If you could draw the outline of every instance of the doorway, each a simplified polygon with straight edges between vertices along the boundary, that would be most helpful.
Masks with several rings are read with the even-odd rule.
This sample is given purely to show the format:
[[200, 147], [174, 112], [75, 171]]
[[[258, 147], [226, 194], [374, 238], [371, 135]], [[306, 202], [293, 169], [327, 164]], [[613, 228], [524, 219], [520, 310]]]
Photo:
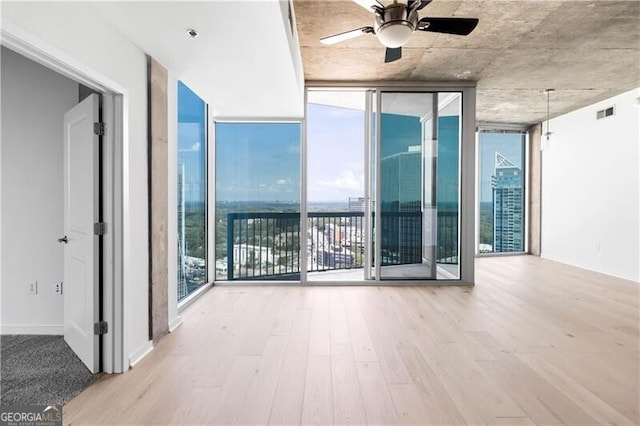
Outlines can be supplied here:
[[307, 97], [306, 135], [307, 221], [307, 281], [355, 282], [359, 281], [460, 280], [459, 228], [461, 191], [462, 92], [337, 89], [309, 89]]
[[[64, 239], [70, 240], [69, 228], [65, 226], [65, 208], [69, 203], [64, 194], [64, 179], [65, 161], [63, 116], [86, 96], [86, 87], [102, 95], [102, 119], [89, 118], [86, 126], [92, 140], [102, 138], [102, 142], [94, 144], [92, 156], [98, 161], [92, 169], [97, 184], [95, 189], [90, 182], [88, 196], [95, 205], [91, 222], [85, 232], [90, 235], [91, 245], [102, 249], [96, 251], [95, 262], [86, 272], [95, 278], [96, 290], [93, 297], [76, 297], [86, 301], [92, 312], [83, 331], [85, 339], [91, 340], [92, 362], [87, 368], [93, 372], [120, 372], [124, 370], [122, 331], [122, 121], [122, 96], [93, 81], [45, 53], [16, 39], [3, 39], [2, 56], [3, 74], [3, 119], [2, 234], [2, 278], [3, 286], [2, 335], [62, 335], [73, 328], [73, 312], [65, 312], [64, 299], [74, 293], [71, 287], [72, 277], [65, 276]], [[30, 261], [30, 266], [11, 268], [13, 257]], [[77, 162], [79, 150], [68, 150], [69, 158]], [[70, 179], [78, 186], [87, 183], [80, 179]], [[8, 80], [12, 75], [22, 80], [20, 84]], [[17, 195], [27, 202], [11, 202]], [[6, 66], [14, 66], [13, 72], [4, 72]], [[7, 300], [11, 300], [12, 307], [7, 310]], [[77, 188], [72, 188], [71, 194], [77, 194]], [[30, 125], [19, 124], [29, 119]], [[15, 149], [31, 150], [22, 153]], [[10, 173], [19, 173], [13, 179]]]

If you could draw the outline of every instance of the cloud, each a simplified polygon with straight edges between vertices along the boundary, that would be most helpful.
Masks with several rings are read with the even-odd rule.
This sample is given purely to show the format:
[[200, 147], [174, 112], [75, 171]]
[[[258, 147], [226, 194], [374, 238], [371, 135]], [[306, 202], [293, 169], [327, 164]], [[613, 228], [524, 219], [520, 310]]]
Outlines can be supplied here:
[[182, 149], [178, 149], [178, 152], [186, 152], [184, 153], [193, 152], [197, 152], [201, 151], [201, 147], [202, 145], [199, 141], [197, 142], [196, 142], [186, 148]]
[[287, 184], [287, 180], [283, 179], [280, 179], [276, 181], [276, 184], [281, 185], [285, 185]]
[[357, 176], [351, 171], [343, 171], [335, 179], [331, 180], [319, 180], [318, 183], [321, 186], [335, 188], [340, 189], [344, 189], [363, 190], [364, 186], [364, 176]]

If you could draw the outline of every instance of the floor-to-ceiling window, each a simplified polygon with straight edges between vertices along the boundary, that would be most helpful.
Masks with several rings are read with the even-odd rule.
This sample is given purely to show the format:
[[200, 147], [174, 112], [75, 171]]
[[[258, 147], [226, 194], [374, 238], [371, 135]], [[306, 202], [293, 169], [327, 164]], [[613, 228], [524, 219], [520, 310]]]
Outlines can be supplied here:
[[270, 123], [216, 122], [215, 127], [216, 194], [215, 235], [216, 280], [300, 280], [300, 123]]
[[183, 83], [178, 81], [178, 142], [177, 193], [178, 257], [177, 261], [178, 281], [178, 301], [184, 299], [207, 282], [207, 134], [207, 104]]
[[[301, 122], [215, 122], [215, 279], [219, 281], [248, 281], [265, 280], [354, 282], [372, 280], [471, 280], [473, 276], [473, 209], [474, 143], [473, 88], [442, 90], [389, 90], [367, 87], [308, 89], [305, 121]], [[462, 99], [467, 93], [470, 100], [466, 105]]]
[[493, 130], [481, 130], [478, 134], [479, 219], [478, 253], [500, 253], [521, 252], [525, 251], [525, 168], [526, 136], [525, 132]]

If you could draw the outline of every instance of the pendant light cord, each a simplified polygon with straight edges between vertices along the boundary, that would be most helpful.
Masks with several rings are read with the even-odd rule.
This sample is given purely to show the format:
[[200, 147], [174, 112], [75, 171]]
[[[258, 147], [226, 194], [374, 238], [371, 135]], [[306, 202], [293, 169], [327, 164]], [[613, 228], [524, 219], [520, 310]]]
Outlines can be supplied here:
[[550, 128], [550, 93], [555, 90], [553, 89], [548, 89], [546, 90], [547, 98], [547, 130], [545, 134], [546, 136], [546, 140], [549, 141], [551, 135]]
[[550, 106], [549, 108], [550, 102], [550, 92], [551, 91], [547, 90], [547, 131], [546, 136], [548, 141], [549, 140], [550, 132]]

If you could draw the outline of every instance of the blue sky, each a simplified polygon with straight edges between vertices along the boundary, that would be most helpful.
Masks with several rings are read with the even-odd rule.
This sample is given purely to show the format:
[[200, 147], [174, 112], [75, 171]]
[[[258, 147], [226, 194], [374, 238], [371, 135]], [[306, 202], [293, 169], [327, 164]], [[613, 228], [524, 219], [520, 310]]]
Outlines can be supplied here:
[[216, 187], [217, 201], [266, 201], [299, 202], [300, 190], [300, 125], [296, 123], [216, 123]]
[[[216, 147], [217, 169], [216, 189], [218, 201], [267, 201], [298, 202], [300, 190], [300, 125], [293, 123], [216, 123]], [[310, 202], [347, 202], [348, 198], [362, 196], [364, 191], [364, 111], [310, 104], [308, 126], [308, 198]]]
[[186, 202], [195, 201], [200, 201], [204, 200], [205, 184], [205, 138], [206, 114], [205, 103], [182, 82], [178, 82], [178, 162], [184, 165], [185, 172], [184, 177], [185, 198]]
[[364, 111], [316, 104], [308, 104], [308, 137], [308, 198], [310, 202], [347, 202], [349, 197], [364, 197]]

